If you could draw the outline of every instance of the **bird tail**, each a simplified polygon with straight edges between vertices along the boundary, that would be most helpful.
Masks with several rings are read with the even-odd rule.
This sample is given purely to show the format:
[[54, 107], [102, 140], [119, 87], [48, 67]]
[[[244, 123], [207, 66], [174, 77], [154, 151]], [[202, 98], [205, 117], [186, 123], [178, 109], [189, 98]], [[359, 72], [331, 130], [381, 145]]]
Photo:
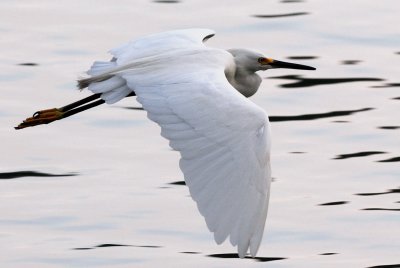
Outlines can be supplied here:
[[104, 75], [102, 75], [85, 78], [79, 78], [77, 81], [77, 85], [78, 89], [82, 90], [88, 87], [89, 87], [89, 85], [95, 82], [101, 82], [106, 80], [112, 77], [112, 75], [108, 74]]
[[91, 76], [87, 78], [82, 78], [78, 79], [77, 84], [78, 88], [81, 90], [87, 87], [92, 83], [96, 82], [100, 82], [108, 79], [112, 77], [113, 76], [109, 73], [116, 67], [116, 62], [114, 61], [95, 61], [87, 72], [87, 74]]
[[129, 95], [131, 95], [132, 91], [127, 85], [126, 80], [117, 74], [116, 62], [114, 61], [104, 62], [96, 61], [91, 68], [87, 73], [92, 76], [86, 78], [82, 78], [78, 79], [77, 83], [77, 87], [82, 90], [82, 89], [87, 88], [91, 91], [96, 94], [101, 94], [100, 97], [108, 104], [112, 104], [124, 98]]

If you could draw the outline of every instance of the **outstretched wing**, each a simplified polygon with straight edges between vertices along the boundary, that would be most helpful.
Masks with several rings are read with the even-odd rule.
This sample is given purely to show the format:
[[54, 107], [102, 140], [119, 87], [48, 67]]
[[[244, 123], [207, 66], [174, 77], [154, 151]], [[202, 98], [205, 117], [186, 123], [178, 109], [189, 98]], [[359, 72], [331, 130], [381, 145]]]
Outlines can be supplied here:
[[[145, 57], [152, 60], [137, 61], [133, 59], [124, 61], [128, 54], [115, 52], [117, 67], [110, 71], [91, 78], [94, 82], [88, 86], [90, 90], [96, 89], [104, 94], [113, 94], [110, 85], [122, 86], [135, 92], [138, 100], [147, 112], [149, 118], [161, 126], [161, 135], [170, 141], [170, 146], [181, 153], [180, 167], [183, 173], [190, 192], [215, 239], [219, 245], [229, 237], [231, 243], [238, 246], [239, 257], [244, 257], [248, 250], [254, 256], [258, 249], [262, 238], [268, 207], [270, 180], [270, 165], [269, 154], [270, 150], [268, 118], [264, 111], [239, 93], [228, 82], [224, 73], [226, 65], [233, 64], [232, 56], [224, 51], [206, 48], [201, 44], [202, 38], [197, 37], [183, 47], [162, 51]], [[125, 63], [120, 66], [120, 61]]]
[[[165, 84], [147, 87], [134, 86], [139, 101], [148, 113], [148, 117], [161, 126], [161, 135], [170, 141], [170, 146], [181, 153], [180, 167], [183, 172], [192, 197], [197, 203], [198, 209], [205, 219], [209, 230], [214, 233], [215, 241], [220, 245], [229, 235], [231, 244], [238, 246], [239, 257], [244, 257], [250, 247], [251, 255], [255, 255], [261, 242], [268, 206], [270, 179], [269, 152], [269, 124], [266, 114], [254, 104], [241, 95], [227, 83], [225, 78], [221, 79], [222, 74], [196, 73], [191, 83]], [[125, 78], [130, 86], [130, 79], [128, 74]]]
[[203, 42], [212, 37], [216, 33], [212, 30], [198, 28], [200, 29], [188, 29], [169, 31], [146, 36], [131, 41], [119, 47], [110, 50], [110, 53], [116, 58], [117, 62], [121, 65], [137, 59], [151, 56], [171, 51], [171, 50], [184, 49], [198, 47], [204, 47]]
[[[189, 29], [170, 31], [147, 36], [136, 39], [109, 51], [113, 56], [112, 61], [95, 61], [87, 73], [92, 77], [78, 81], [78, 84], [81, 89], [87, 87], [94, 93], [101, 93], [104, 100], [109, 104], [115, 103], [130, 94], [133, 90], [126, 87], [126, 81], [117, 76], [111, 77], [110, 72], [116, 72], [130, 68], [140, 68], [141, 63], [145, 62], [153, 61], [157, 62], [157, 56], [162, 55], [164, 57], [180, 50], [199, 49], [205, 48], [204, 42], [216, 34], [212, 29]], [[107, 81], [100, 84], [96, 83], [98, 81]]]

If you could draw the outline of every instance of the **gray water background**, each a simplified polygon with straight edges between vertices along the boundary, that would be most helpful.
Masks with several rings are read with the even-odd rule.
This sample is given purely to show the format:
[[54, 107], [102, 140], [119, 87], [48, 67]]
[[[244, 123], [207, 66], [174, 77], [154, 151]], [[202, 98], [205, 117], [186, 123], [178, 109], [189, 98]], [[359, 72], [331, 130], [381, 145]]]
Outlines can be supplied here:
[[[316, 1], [260, 1], [101, 1], [5, 1], [0, 2], [0, 141], [0, 267], [365, 267], [400, 264], [400, 168], [400, 73], [400, 3], [394, 0], [372, 1]], [[75, 90], [75, 81], [96, 60], [106, 60], [110, 58], [106, 51], [139, 36], [167, 30], [191, 27], [204, 27], [213, 29], [218, 33], [207, 45], [222, 48], [243, 47], [257, 49], [269, 57], [315, 66], [318, 71], [272, 70], [261, 74], [264, 80], [259, 92], [251, 99], [271, 115], [273, 138], [272, 162], [274, 179], [265, 234], [257, 259], [236, 259], [236, 249], [227, 244], [216, 246], [186, 187], [178, 183], [184, 179], [178, 167], [178, 154], [169, 149], [167, 141], [159, 136], [159, 128], [147, 119], [144, 111], [127, 109], [140, 106], [132, 97], [111, 106], [103, 106], [50, 125], [15, 131], [13, 127], [37, 110], [65, 105], [90, 94]]]

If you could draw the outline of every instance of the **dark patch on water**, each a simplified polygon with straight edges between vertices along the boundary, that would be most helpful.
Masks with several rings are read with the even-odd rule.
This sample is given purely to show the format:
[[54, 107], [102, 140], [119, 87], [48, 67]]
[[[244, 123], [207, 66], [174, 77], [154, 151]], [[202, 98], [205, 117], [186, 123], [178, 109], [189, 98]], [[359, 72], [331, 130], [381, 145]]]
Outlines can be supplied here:
[[349, 203], [349, 201], [334, 201], [336, 202], [331, 202], [319, 204], [319, 206], [328, 206], [341, 205]]
[[400, 162], [400, 157], [394, 157], [392, 158], [386, 159], [384, 160], [380, 160], [376, 162]]
[[173, 182], [167, 184], [174, 185], [186, 185], [185, 181], [177, 181]]
[[400, 55], [400, 50], [399, 52], [395, 52], [395, 54]]
[[142, 107], [123, 107], [124, 109], [135, 110], [139, 110], [144, 111], [144, 108]]
[[253, 17], [260, 18], [276, 18], [287, 17], [298, 16], [311, 14], [308, 12], [295, 12], [293, 13], [277, 14], [261, 15], [253, 15]]
[[296, 81], [292, 83], [288, 83], [279, 85], [279, 87], [286, 88], [313, 87], [311, 86], [325, 85], [343, 83], [355, 82], [378, 81], [384, 81], [384, 79], [376, 78], [361, 77], [339, 78], [303, 78], [302, 76], [298, 75], [287, 75], [283, 76], [269, 77], [269, 79], [279, 79], [288, 80], [292, 80]]
[[375, 108], [364, 108], [355, 110], [335, 111], [325, 113], [309, 114], [308, 114], [289, 116], [270, 116], [269, 119], [270, 122], [294, 121], [299, 121], [314, 120], [318, 119], [331, 117], [346, 116], [356, 113], [361, 112], [373, 110]]
[[178, 3], [181, 1], [175, 0], [155, 0], [152, 2], [159, 3], [168, 3], [169, 4], [174, 3]]
[[346, 65], [355, 65], [363, 61], [360, 60], [345, 60], [341, 62], [341, 64]]
[[307, 152], [296, 151], [294, 152], [290, 152], [288, 153], [295, 154], [304, 154]]
[[38, 66], [39, 64], [31, 62], [27, 62], [25, 63], [20, 63], [17, 65], [24, 66]]
[[319, 57], [315, 56], [291, 56], [287, 57], [287, 59], [298, 60], [307, 60], [316, 59]]
[[385, 194], [400, 193], [400, 187], [396, 189], [390, 189], [384, 192], [367, 193], [357, 193], [356, 195], [364, 196], [368, 196], [381, 195]]
[[181, 252], [179, 253], [188, 254], [201, 254], [201, 252], [196, 252], [188, 251], [184, 251], [186, 252]]
[[125, 247], [130, 246], [132, 245], [117, 244], [101, 244], [93, 247], [95, 248], [110, 247]]
[[348, 123], [351, 121], [341, 120], [334, 120], [336, 121], [332, 121], [332, 123]]
[[376, 86], [372, 86], [372, 88], [385, 88], [396, 87], [400, 87], [400, 83], [384, 83], [386, 84]]
[[396, 209], [384, 208], [365, 208], [360, 210], [376, 211], [400, 211], [400, 209]]
[[281, 3], [299, 3], [304, 2], [306, 1], [300, 0], [281, 0]]
[[359, 152], [355, 153], [345, 154], [338, 155], [334, 158], [332, 159], [345, 159], [359, 157], [363, 157], [371, 155], [380, 154], [384, 154], [387, 152], [379, 151], [365, 151], [363, 152]]
[[400, 97], [393, 97], [395, 98], [391, 98], [394, 100], [400, 100]]
[[41, 172], [33, 171], [18, 171], [14, 172], [8, 172], [0, 173], [0, 179], [14, 179], [24, 177], [62, 177], [75, 176], [79, 175], [77, 173], [57, 174], [53, 174]]
[[400, 126], [381, 126], [376, 128], [380, 129], [391, 130], [400, 129]]
[[149, 248], [161, 248], [161, 246], [149, 245], [135, 245], [117, 244], [108, 243], [104, 244], [100, 244], [92, 247], [87, 247], [73, 248], [73, 250], [89, 250], [98, 248], [115, 247], [132, 247]]
[[327, 252], [329, 253], [322, 253], [318, 255], [328, 256], [331, 255], [335, 255], [339, 253], [333, 253]]
[[366, 268], [400, 268], [400, 264], [392, 264], [390, 265], [384, 265], [372, 266]]
[[[280, 257], [251, 257], [247, 256], [244, 258], [255, 260], [259, 262], [266, 262], [280, 260], [286, 259], [288, 258]], [[208, 257], [221, 258], [239, 258], [238, 254], [236, 253], [224, 253], [220, 254], [215, 254], [207, 255]]]

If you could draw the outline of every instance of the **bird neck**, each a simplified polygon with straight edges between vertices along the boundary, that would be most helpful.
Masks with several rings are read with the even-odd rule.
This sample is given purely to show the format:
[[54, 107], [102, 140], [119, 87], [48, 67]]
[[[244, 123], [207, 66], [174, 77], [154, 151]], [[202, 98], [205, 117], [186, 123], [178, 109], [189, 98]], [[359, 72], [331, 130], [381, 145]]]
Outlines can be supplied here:
[[235, 71], [226, 73], [227, 78], [231, 85], [243, 95], [246, 97], [250, 97], [256, 93], [262, 81], [261, 77], [257, 74], [255, 72], [251, 72], [246, 70], [242, 68], [237, 68]]

